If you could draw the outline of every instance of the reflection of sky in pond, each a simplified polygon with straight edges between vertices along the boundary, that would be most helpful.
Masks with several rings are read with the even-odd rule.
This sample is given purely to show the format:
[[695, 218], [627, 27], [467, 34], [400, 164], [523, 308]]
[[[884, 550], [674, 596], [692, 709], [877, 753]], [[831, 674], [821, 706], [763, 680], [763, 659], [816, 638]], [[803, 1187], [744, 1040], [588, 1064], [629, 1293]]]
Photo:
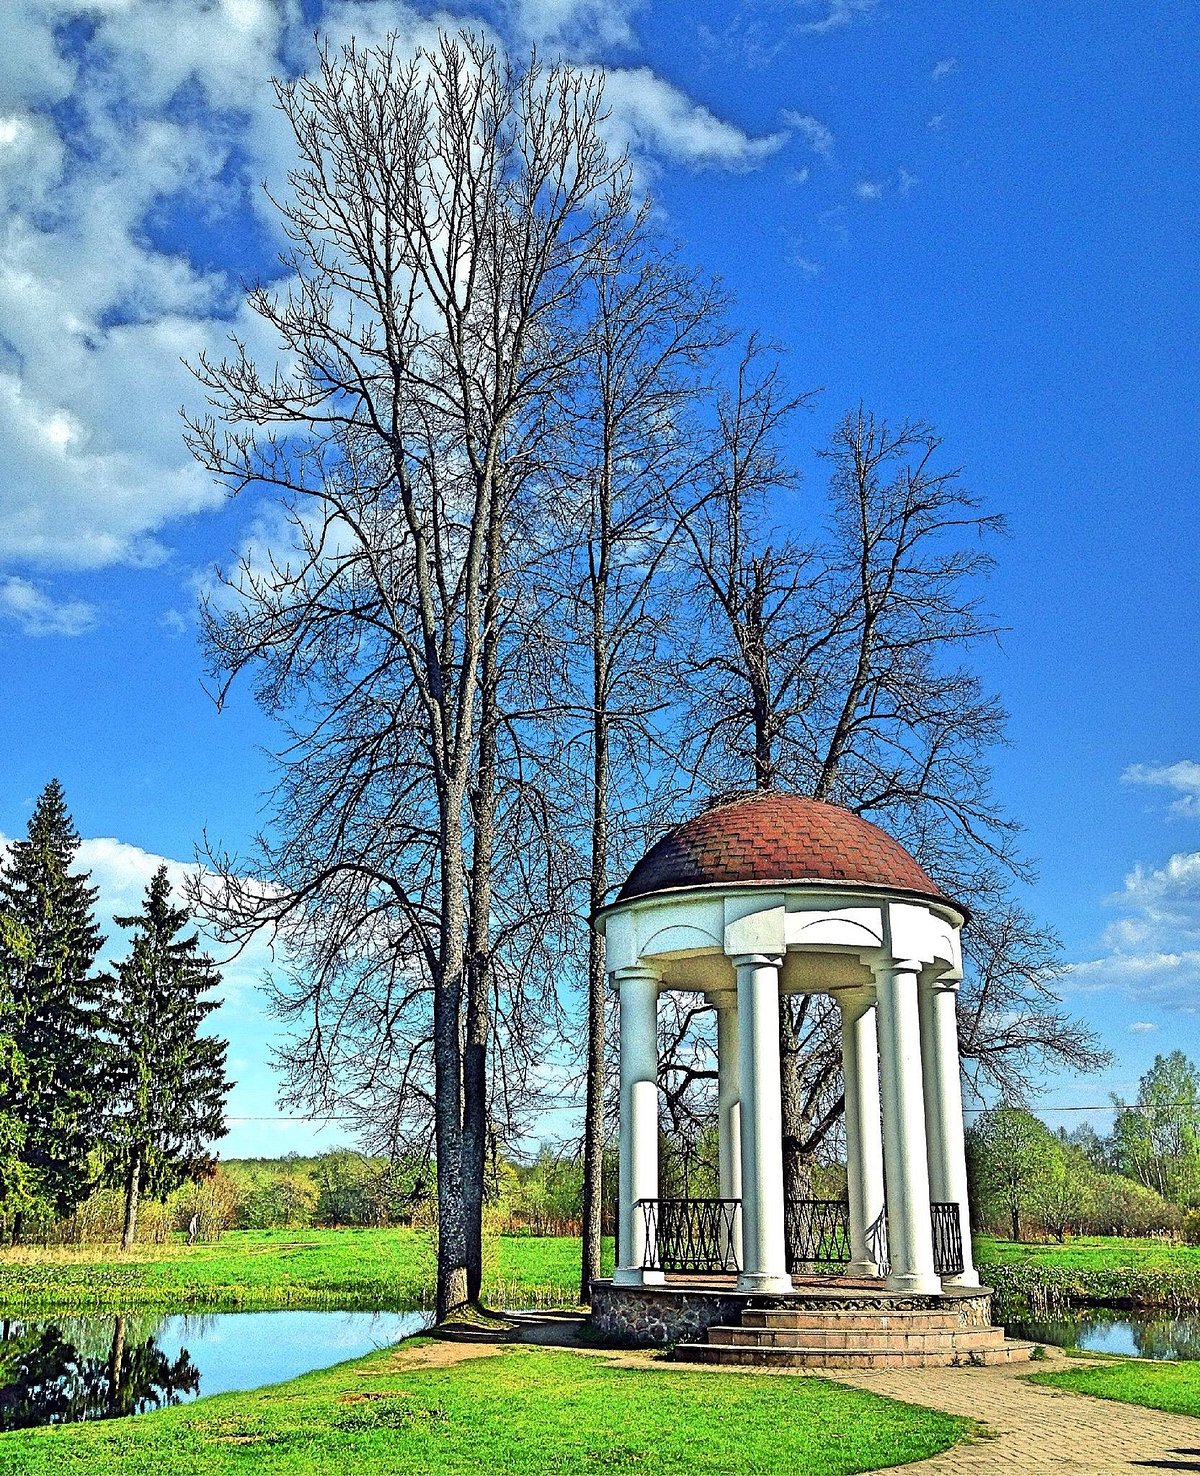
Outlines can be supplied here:
[[429, 1322], [426, 1313], [297, 1311], [176, 1315], [166, 1318], [156, 1332], [156, 1343], [171, 1358], [185, 1347], [200, 1371], [200, 1394], [205, 1395], [253, 1388], [290, 1379], [304, 1372], [354, 1358], [419, 1331]]
[[1014, 1337], [1093, 1352], [1160, 1360], [1200, 1360], [1200, 1317], [1175, 1316], [1162, 1312], [1141, 1312], [1094, 1308], [1043, 1319], [1005, 1319], [1006, 1330]]

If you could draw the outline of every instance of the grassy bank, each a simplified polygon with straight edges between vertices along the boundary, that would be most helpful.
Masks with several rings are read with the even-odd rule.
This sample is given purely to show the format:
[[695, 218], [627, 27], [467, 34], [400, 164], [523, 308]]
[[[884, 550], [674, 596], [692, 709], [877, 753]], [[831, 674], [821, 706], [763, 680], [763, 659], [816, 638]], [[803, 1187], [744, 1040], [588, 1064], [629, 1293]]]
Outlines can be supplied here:
[[1182, 1246], [1154, 1239], [1099, 1237], [1069, 1240], [1063, 1244], [1025, 1244], [982, 1238], [976, 1241], [976, 1260], [982, 1279], [997, 1292], [996, 1311], [1001, 1318], [1051, 1315], [1073, 1305], [1101, 1305], [1184, 1311], [1200, 1310], [1200, 1247]]
[[[425, 1305], [435, 1276], [431, 1238], [411, 1229], [230, 1231], [217, 1243], [146, 1245], [124, 1254], [112, 1246], [0, 1250], [0, 1312], [210, 1308], [214, 1310], [328, 1307], [401, 1310]], [[980, 1237], [975, 1255], [984, 1281], [996, 1289], [1001, 1316], [1043, 1316], [1072, 1305], [1138, 1306], [1179, 1311], [1200, 1310], [1200, 1248], [1147, 1240], [1103, 1238], [1072, 1240], [1063, 1245], [1019, 1244]], [[566, 1237], [500, 1237], [489, 1245], [485, 1295], [492, 1304], [509, 1307], [572, 1305], [577, 1300], [579, 1241]]]
[[[181, 1243], [139, 1246], [126, 1254], [110, 1246], [41, 1249], [34, 1247], [0, 1251], [0, 1311], [166, 1309], [368, 1308], [401, 1310], [424, 1306], [435, 1277], [431, 1239], [410, 1229], [362, 1230], [239, 1231], [227, 1233], [219, 1242], [189, 1247]], [[512, 1306], [562, 1305], [577, 1302], [579, 1242], [570, 1238], [503, 1237], [489, 1246], [486, 1292], [493, 1304]]]
[[566, 1350], [515, 1348], [442, 1367], [399, 1367], [391, 1349], [252, 1394], [229, 1394], [137, 1418], [0, 1434], [0, 1470], [10, 1476], [195, 1476], [256, 1476], [287, 1472], [289, 1476], [393, 1476], [410, 1472], [585, 1473], [753, 1473], [776, 1469], [825, 1476], [877, 1469], [934, 1455], [968, 1432], [968, 1422], [930, 1410], [906, 1406], [816, 1378], [784, 1379], [752, 1374], [733, 1378], [663, 1366], [628, 1370]]
[[1106, 1361], [1097, 1365], [1036, 1374], [1031, 1381], [1065, 1390], [1200, 1418], [1200, 1364], [1192, 1362]]

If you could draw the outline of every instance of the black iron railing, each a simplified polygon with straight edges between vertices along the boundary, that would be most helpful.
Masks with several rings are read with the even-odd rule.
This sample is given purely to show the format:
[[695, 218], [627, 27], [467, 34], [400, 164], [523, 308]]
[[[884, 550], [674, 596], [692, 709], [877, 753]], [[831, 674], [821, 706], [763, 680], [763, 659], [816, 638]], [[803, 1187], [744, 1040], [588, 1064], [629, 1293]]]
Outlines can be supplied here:
[[786, 1201], [785, 1208], [786, 1242], [788, 1247], [788, 1272], [797, 1272], [806, 1266], [843, 1265], [851, 1260], [848, 1202], [841, 1200], [812, 1200]]
[[[643, 1199], [636, 1202], [635, 1211], [642, 1214], [645, 1231], [644, 1269], [695, 1273], [737, 1273], [740, 1269], [736, 1240], [741, 1201], [733, 1199]], [[843, 1200], [799, 1200], [785, 1203], [789, 1273], [800, 1272], [805, 1266], [845, 1266], [851, 1259], [848, 1203]], [[930, 1206], [935, 1270], [939, 1276], [959, 1274], [964, 1268], [962, 1236], [958, 1203], [934, 1203]], [[882, 1211], [867, 1231], [868, 1254], [883, 1277], [890, 1273], [886, 1212]]]
[[[964, 1268], [962, 1237], [958, 1202], [932, 1203], [930, 1207], [935, 1271], [940, 1277], [961, 1273]], [[869, 1257], [878, 1267], [879, 1275], [885, 1277], [890, 1274], [886, 1212], [882, 1210], [868, 1230], [867, 1240]]]
[[955, 1202], [931, 1204], [934, 1260], [935, 1271], [941, 1276], [957, 1274], [963, 1271], [964, 1263], [959, 1204]]
[[736, 1244], [737, 1221], [742, 1201], [733, 1199], [643, 1199], [636, 1202], [635, 1209], [643, 1215], [646, 1234], [643, 1267], [678, 1272], [706, 1273], [735, 1272], [740, 1270]]
[[868, 1256], [877, 1266], [879, 1276], [884, 1277], [890, 1275], [886, 1210], [882, 1210], [868, 1229], [867, 1236]]

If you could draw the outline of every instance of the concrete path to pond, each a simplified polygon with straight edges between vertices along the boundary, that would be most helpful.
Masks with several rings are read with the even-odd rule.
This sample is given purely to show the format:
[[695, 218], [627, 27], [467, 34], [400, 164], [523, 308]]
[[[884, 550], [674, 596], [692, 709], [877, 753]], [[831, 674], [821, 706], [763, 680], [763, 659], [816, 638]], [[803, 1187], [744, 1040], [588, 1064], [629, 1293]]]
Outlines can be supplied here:
[[[1019, 1364], [992, 1367], [838, 1371], [830, 1375], [838, 1382], [882, 1396], [978, 1420], [986, 1427], [987, 1438], [965, 1441], [935, 1457], [902, 1467], [908, 1476], [1082, 1476], [1143, 1476], [1171, 1472], [1200, 1474], [1200, 1420], [1028, 1383], [1024, 1377], [1040, 1365]], [[592, 1348], [575, 1341], [583, 1319], [576, 1314], [518, 1314], [511, 1340], [569, 1347], [628, 1366], [664, 1366], [661, 1356], [647, 1351], [625, 1352]], [[695, 1370], [718, 1378], [743, 1371], [694, 1365]], [[779, 1370], [775, 1377], [811, 1377], [807, 1370]], [[1085, 1366], [1086, 1360], [1071, 1359], [1071, 1366]]]

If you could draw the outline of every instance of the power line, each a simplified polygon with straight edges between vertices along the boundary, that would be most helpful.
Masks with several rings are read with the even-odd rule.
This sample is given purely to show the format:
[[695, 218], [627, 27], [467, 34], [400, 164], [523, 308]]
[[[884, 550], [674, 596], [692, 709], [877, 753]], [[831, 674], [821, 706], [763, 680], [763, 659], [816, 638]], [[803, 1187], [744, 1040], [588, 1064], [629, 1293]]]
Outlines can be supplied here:
[[245, 1123], [249, 1122], [270, 1123], [306, 1123], [318, 1125], [322, 1125], [340, 1122], [353, 1122], [358, 1119], [348, 1116], [323, 1117], [284, 1116], [226, 1116], [225, 1121], [229, 1123]]
[[[1074, 1112], [1089, 1112], [1096, 1111], [1115, 1112], [1130, 1111], [1153, 1112], [1171, 1109], [1184, 1109], [1197, 1110], [1197, 1102], [1161, 1103], [1110, 1103], [1103, 1104], [1050, 1106], [1038, 1107], [1035, 1113]], [[984, 1113], [998, 1109], [992, 1107], [964, 1107], [964, 1113]]]
[[[1090, 1112], [1153, 1112], [1176, 1109], [1196, 1110], [1197, 1104], [1193, 1102], [1159, 1103], [1150, 1104], [1136, 1103], [1109, 1103], [1100, 1104], [1049, 1105], [1030, 1110], [1035, 1114]], [[357, 1118], [350, 1116], [313, 1117], [280, 1115], [275, 1116], [235, 1115], [226, 1117], [225, 1121], [230, 1124], [253, 1123], [299, 1123], [319, 1126], [359, 1122]], [[997, 1110], [997, 1107], [977, 1106], [963, 1106], [964, 1114], [981, 1114]]]

